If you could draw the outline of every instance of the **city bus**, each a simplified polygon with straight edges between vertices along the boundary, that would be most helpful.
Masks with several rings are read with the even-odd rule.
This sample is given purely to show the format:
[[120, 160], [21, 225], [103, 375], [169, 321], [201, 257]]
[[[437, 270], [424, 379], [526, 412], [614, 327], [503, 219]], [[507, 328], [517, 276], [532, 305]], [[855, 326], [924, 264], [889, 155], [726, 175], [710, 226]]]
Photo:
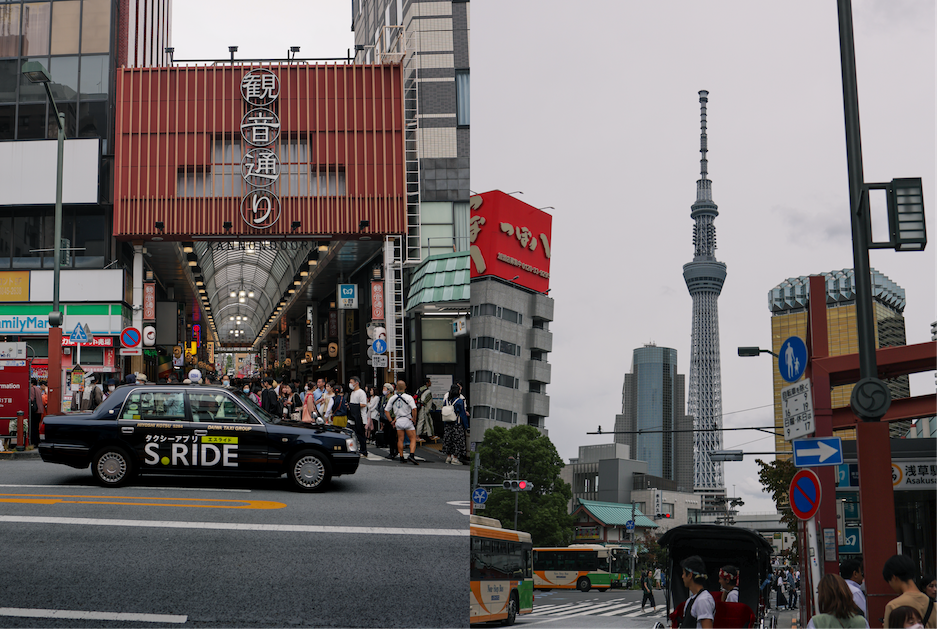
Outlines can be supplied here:
[[628, 549], [594, 544], [577, 544], [566, 547], [538, 548], [534, 549], [534, 589], [578, 589], [585, 593], [593, 588], [604, 592], [611, 587], [629, 587], [631, 580], [629, 576], [629, 558]]
[[470, 579], [470, 624], [497, 621], [501, 621], [505, 625], [512, 625], [518, 615], [533, 612], [533, 566], [531, 537], [529, 533], [503, 528], [499, 520], [472, 514], [470, 525], [471, 550]]

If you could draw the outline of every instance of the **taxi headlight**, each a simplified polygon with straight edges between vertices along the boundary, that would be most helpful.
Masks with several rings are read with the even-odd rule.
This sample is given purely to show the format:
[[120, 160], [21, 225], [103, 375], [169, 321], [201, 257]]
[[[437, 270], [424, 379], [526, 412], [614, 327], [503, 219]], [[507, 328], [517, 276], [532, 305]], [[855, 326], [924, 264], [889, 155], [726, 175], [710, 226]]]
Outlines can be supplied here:
[[347, 452], [358, 452], [358, 445], [357, 438], [354, 436], [346, 438]]

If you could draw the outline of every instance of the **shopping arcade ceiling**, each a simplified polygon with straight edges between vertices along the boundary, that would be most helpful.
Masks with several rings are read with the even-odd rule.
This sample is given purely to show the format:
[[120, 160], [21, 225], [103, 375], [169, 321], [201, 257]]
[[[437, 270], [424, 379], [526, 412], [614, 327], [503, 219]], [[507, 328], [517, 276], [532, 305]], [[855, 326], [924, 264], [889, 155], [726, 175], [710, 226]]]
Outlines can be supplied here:
[[[373, 236], [367, 240], [319, 241], [327, 247], [325, 251], [317, 251], [317, 240], [287, 239], [257, 242], [219, 241], [195, 241], [191, 255], [184, 251], [182, 242], [147, 242], [145, 260], [165, 289], [170, 285], [174, 286], [174, 300], [186, 302], [187, 312], [191, 312], [193, 303], [205, 296], [203, 312], [212, 317], [218, 343], [241, 346], [255, 345], [267, 323], [277, 324], [277, 316], [272, 320], [272, 315], [286, 316], [290, 320], [305, 316], [306, 305], [332, 297], [340, 279], [347, 279], [382, 250], [382, 238]], [[311, 256], [319, 262], [315, 265], [307, 264]], [[245, 290], [244, 302], [240, 302], [239, 291]], [[230, 330], [241, 330], [242, 335], [229, 334]], [[196, 266], [188, 266], [193, 257]], [[241, 322], [229, 318], [243, 317]]]

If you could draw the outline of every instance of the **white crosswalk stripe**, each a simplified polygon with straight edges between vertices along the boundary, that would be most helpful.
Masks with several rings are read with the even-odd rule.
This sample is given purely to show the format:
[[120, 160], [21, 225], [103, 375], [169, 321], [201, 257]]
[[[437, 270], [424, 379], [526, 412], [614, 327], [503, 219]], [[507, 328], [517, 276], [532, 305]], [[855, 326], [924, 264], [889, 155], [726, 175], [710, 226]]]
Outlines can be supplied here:
[[543, 605], [536, 602], [531, 617], [541, 617], [552, 620], [567, 619], [582, 616], [610, 616], [635, 617], [660, 617], [664, 615], [662, 608], [655, 611], [642, 609], [639, 602], [626, 602], [622, 599], [615, 599], [600, 603], [594, 602], [574, 603], [551, 605]]

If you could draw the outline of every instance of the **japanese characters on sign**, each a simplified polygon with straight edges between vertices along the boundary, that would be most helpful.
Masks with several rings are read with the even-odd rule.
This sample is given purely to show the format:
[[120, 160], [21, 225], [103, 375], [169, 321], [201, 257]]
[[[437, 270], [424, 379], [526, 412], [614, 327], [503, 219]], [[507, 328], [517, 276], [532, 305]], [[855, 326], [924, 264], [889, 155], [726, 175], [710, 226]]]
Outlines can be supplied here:
[[384, 320], [385, 316], [384, 301], [384, 282], [380, 281], [371, 281], [371, 304], [372, 320], [377, 321]]
[[254, 148], [245, 152], [241, 162], [242, 176], [250, 189], [241, 202], [241, 215], [246, 224], [253, 228], [264, 229], [273, 226], [280, 216], [280, 200], [273, 190], [280, 174], [280, 162], [272, 147], [280, 135], [280, 121], [273, 108], [279, 95], [279, 82], [277, 76], [269, 70], [256, 68], [243, 75], [240, 87], [243, 99], [250, 108], [241, 121], [241, 132], [243, 140]]
[[549, 268], [551, 253], [551, 216], [501, 191], [492, 191], [471, 197], [470, 239], [471, 277], [491, 275], [505, 279], [527, 288], [541, 292], [547, 292], [550, 277]]
[[892, 460], [892, 481], [895, 491], [916, 490], [928, 490], [935, 491], [937, 487], [937, 465], [935, 461], [921, 460]]
[[155, 310], [156, 295], [155, 288], [155, 282], [143, 282], [143, 321], [154, 321], [156, 317]]

